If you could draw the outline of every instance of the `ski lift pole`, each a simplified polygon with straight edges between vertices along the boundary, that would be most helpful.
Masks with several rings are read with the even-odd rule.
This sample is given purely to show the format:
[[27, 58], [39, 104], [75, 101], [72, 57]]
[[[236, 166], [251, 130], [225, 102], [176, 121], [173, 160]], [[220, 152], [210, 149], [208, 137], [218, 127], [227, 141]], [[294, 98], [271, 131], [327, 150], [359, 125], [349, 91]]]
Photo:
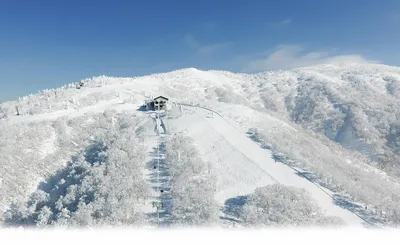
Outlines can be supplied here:
[[160, 219], [159, 212], [159, 208], [157, 205], [157, 224], [159, 228], [160, 226]]
[[[161, 202], [161, 198], [160, 187], [160, 180], [159, 176], [160, 168], [160, 147], [158, 144], [157, 151], [158, 149], [157, 160], [157, 180], [158, 186], [157, 190], [160, 196], [159, 197], [159, 202]], [[157, 206], [157, 216], [158, 226], [160, 226], [160, 219], [159, 210], [159, 206]], [[157, 112], [157, 128], [158, 136], [160, 132], [159, 131], [159, 115]]]

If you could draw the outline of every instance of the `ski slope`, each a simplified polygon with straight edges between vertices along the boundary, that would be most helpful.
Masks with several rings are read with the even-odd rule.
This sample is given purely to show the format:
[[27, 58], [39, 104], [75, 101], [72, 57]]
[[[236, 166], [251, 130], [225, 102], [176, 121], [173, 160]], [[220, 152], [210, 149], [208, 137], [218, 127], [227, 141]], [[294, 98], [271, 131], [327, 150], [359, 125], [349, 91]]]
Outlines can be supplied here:
[[351, 226], [360, 227], [367, 225], [366, 221], [350, 211], [336, 205], [330, 195], [320, 187], [306, 179], [298, 176], [296, 171], [281, 163], [275, 162], [270, 151], [262, 148], [218, 114], [202, 108], [191, 106], [182, 106], [183, 112], [183, 116], [175, 119], [168, 119], [168, 124], [172, 132], [185, 132], [191, 136], [195, 141], [204, 158], [214, 164], [215, 170], [218, 177], [217, 195], [216, 198], [222, 207], [228, 199], [252, 193], [256, 188], [275, 183], [307, 189], [327, 215], [340, 217]]
[[[199, 107], [181, 104], [180, 109], [174, 108], [174, 115], [168, 120], [166, 116], [159, 120], [154, 113], [147, 113], [149, 118], [141, 126], [146, 129], [138, 137], [144, 137], [144, 143], [148, 148], [147, 166], [144, 172], [151, 187], [149, 199], [142, 205], [142, 209], [156, 224], [157, 220], [156, 208], [152, 206], [153, 202], [166, 199], [161, 198], [160, 188], [168, 189], [167, 180], [164, 173], [155, 181], [155, 175], [160, 175], [159, 169], [152, 169], [158, 159], [162, 162], [163, 160], [158, 148], [168, 135], [180, 132], [184, 132], [194, 139], [197, 147], [205, 160], [213, 164], [218, 179], [216, 199], [222, 208], [226, 201], [231, 198], [251, 194], [256, 188], [275, 183], [307, 189], [327, 215], [339, 217], [352, 226], [365, 226], [366, 222], [350, 211], [335, 205], [334, 201], [327, 191], [304, 178], [297, 175], [295, 170], [279, 162], [275, 162], [270, 151], [262, 148], [248, 137], [239, 129], [216, 112]], [[113, 102], [103, 103], [97, 107], [93, 106], [74, 112], [62, 111], [48, 115], [24, 116], [27, 121], [53, 120], [61, 116], [79, 117], [88, 112], [104, 111], [106, 109], [114, 109], [118, 110], [138, 108], [140, 103], [121, 104]], [[167, 221], [165, 209], [160, 209], [161, 220]]]

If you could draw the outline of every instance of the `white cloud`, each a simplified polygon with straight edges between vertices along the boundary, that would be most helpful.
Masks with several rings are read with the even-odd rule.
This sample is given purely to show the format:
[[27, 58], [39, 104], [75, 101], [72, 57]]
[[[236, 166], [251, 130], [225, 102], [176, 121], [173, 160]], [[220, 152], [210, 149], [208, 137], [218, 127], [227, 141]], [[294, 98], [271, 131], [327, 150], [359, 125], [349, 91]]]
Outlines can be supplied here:
[[203, 31], [211, 31], [216, 30], [217, 26], [217, 23], [212, 21], [208, 21], [210, 22], [205, 22], [201, 24], [200, 29]]
[[264, 54], [263, 57], [256, 59], [247, 59], [243, 71], [248, 72], [256, 72], [268, 70], [283, 69], [287, 69], [322, 64], [336, 64], [359, 63], [366, 63], [374, 61], [369, 61], [359, 54], [335, 55], [329, 53], [325, 51], [324, 52], [316, 51], [305, 51], [301, 46], [297, 45], [281, 45], [276, 48], [273, 52], [267, 55]]
[[280, 21], [274, 22], [270, 22], [268, 25], [273, 28], [277, 28], [281, 27], [286, 26], [292, 23], [292, 18], [286, 18], [288, 19], [284, 19]]
[[197, 50], [197, 54], [202, 55], [210, 55], [217, 52], [227, 48], [230, 47], [231, 43], [229, 42], [222, 42], [224, 43], [219, 43], [208, 45], [203, 46], [201, 47]]
[[389, 18], [393, 21], [397, 22], [400, 21], [400, 12], [392, 12], [394, 13], [389, 14]]
[[209, 44], [203, 44], [199, 41], [192, 35], [188, 34], [186, 34], [183, 39], [183, 41], [185, 45], [192, 49], [194, 49], [197, 55], [203, 55], [201, 56], [210, 55], [227, 48], [231, 46], [233, 44], [230, 42], [225, 42]]
[[291, 20], [293, 19], [289, 18], [284, 20], [278, 23], [282, 24], [280, 25], [287, 25], [291, 23], [293, 21]]
[[191, 48], [198, 48], [200, 45], [199, 41], [191, 35], [190, 34], [186, 34], [183, 39], [184, 44]]

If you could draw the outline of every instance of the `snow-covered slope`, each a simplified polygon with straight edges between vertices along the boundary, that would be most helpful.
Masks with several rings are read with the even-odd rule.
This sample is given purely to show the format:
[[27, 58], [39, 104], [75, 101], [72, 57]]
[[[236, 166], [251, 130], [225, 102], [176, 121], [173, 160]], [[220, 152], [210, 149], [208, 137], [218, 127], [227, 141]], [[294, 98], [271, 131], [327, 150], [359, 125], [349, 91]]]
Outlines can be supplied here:
[[185, 122], [179, 122], [179, 119], [167, 121], [172, 125], [181, 127], [174, 128], [170, 127], [172, 132], [177, 131], [187, 131], [192, 138], [194, 138], [205, 159], [215, 164], [216, 173], [218, 180], [216, 200], [222, 205], [229, 199], [247, 195], [253, 192], [256, 188], [277, 183], [287, 186], [292, 186], [306, 189], [328, 215], [342, 218], [346, 222], [351, 225], [367, 225], [368, 223], [353, 213], [335, 204], [333, 199], [322, 189], [313, 183], [297, 175], [295, 171], [289, 167], [278, 163], [274, 159], [270, 151], [262, 148], [256, 143], [251, 140], [244, 132], [236, 128], [222, 117], [217, 114], [201, 108], [193, 107], [184, 107], [185, 111], [189, 110], [193, 112], [193, 115], [184, 118]]
[[[0, 104], [0, 172], [0, 211], [7, 211], [12, 205], [20, 207], [0, 217], [7, 223], [20, 214], [24, 202], [30, 200], [25, 209], [39, 211], [44, 207], [33, 199], [32, 193], [36, 190], [43, 190], [51, 196], [54, 192], [47, 192], [41, 186], [58, 171], [74, 166], [75, 158], [81, 154], [88, 154], [87, 150], [95, 140], [107, 140], [109, 134], [125, 134], [125, 128], [132, 128], [133, 137], [155, 137], [152, 126], [148, 124], [149, 114], [140, 110], [142, 102], [152, 96], [163, 95], [168, 97], [178, 113], [169, 117], [161, 128], [164, 133], [183, 132], [194, 141], [194, 145], [203, 160], [213, 164], [217, 180], [215, 198], [222, 209], [230, 199], [251, 194], [259, 187], [278, 182], [284, 185], [305, 188], [327, 215], [339, 217], [351, 224], [369, 223], [373, 225], [388, 224], [395, 225], [400, 224], [400, 192], [398, 178], [400, 113], [400, 68], [380, 65], [357, 65], [345, 67], [328, 65], [291, 70], [251, 74], [237, 74], [221, 71], [201, 71], [193, 68], [135, 78], [96, 77], [83, 80], [84, 86], [78, 90], [74, 84]], [[153, 140], [142, 140], [142, 144], [149, 146], [155, 144]], [[49, 206], [53, 213], [66, 212]], [[150, 206], [141, 210], [151, 210]], [[107, 159], [103, 164], [110, 164]]]

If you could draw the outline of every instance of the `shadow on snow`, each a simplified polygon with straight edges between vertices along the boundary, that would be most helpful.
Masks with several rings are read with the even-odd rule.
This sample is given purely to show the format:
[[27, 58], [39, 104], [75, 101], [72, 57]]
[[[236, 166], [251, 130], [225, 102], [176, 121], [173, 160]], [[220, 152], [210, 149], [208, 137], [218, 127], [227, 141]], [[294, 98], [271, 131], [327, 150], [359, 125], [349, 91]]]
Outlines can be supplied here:
[[[169, 169], [165, 161], [165, 146], [165, 142], [161, 142], [157, 148], [153, 148], [152, 153], [151, 151], [152, 160], [146, 163], [147, 169], [150, 170], [149, 179], [150, 183], [152, 184], [152, 188], [154, 192], [160, 191], [160, 200], [163, 206], [159, 213], [160, 219], [160, 226], [165, 227], [172, 225], [171, 214], [171, 210], [172, 206], [170, 190], [170, 179]], [[152, 222], [157, 223], [157, 215], [156, 208], [154, 208], [154, 212], [147, 214], [148, 217]], [[159, 158], [159, 163], [157, 162]], [[161, 194], [161, 189], [163, 191]], [[156, 187], [159, 186], [160, 188]]]
[[[246, 133], [250, 139], [260, 145], [261, 149], [262, 148], [270, 151], [275, 162], [279, 162], [284, 164], [294, 170], [296, 175], [306, 179], [311, 182], [317, 185], [319, 188], [322, 187], [329, 190], [337, 191], [326, 183], [323, 182], [318, 176], [313, 173], [308, 171], [295, 169], [293, 165], [294, 161], [291, 160], [282, 155], [274, 153], [274, 149], [270, 146], [264, 143], [261, 139], [258, 134], [257, 129], [248, 129], [250, 130]], [[379, 221], [374, 218], [370, 217], [370, 216], [364, 207], [360, 206], [349, 201], [344, 197], [335, 193], [332, 197], [329, 193], [326, 194], [331, 196], [335, 205], [336, 205], [352, 212], [358, 216], [366, 222], [368, 227], [374, 226], [374, 222], [375, 223]], [[325, 192], [327, 191], [321, 189]]]
[[[72, 156], [66, 167], [56, 172], [56, 174], [39, 184], [35, 192], [30, 197], [26, 204], [30, 208], [35, 212], [31, 212], [27, 215], [16, 212], [19, 207], [15, 204], [11, 204], [10, 209], [6, 211], [11, 214], [6, 216], [4, 224], [11, 227], [18, 226], [35, 226], [38, 219], [38, 214], [41, 209], [46, 206], [49, 207], [53, 214], [59, 213], [60, 211], [57, 207], [57, 201], [66, 194], [69, 188], [75, 185], [80, 185], [85, 176], [81, 175], [85, 170], [78, 162], [78, 156]], [[84, 150], [83, 156], [87, 163], [92, 167], [96, 164], [103, 164], [105, 159], [104, 151], [108, 150], [103, 142], [95, 142]], [[71, 213], [78, 211], [78, 200], [75, 200], [67, 206], [62, 206], [67, 208]], [[87, 204], [93, 201], [94, 197], [93, 193], [86, 193], [84, 202]], [[37, 195], [38, 191], [45, 193], [48, 197], [45, 201], [38, 200]], [[55, 219], [54, 215], [49, 219], [53, 220]]]
[[243, 206], [247, 201], [248, 197], [246, 196], [239, 196], [225, 200], [223, 212], [227, 217], [220, 217], [220, 219], [223, 219], [232, 222], [236, 223], [240, 222], [239, 217], [240, 217]]

